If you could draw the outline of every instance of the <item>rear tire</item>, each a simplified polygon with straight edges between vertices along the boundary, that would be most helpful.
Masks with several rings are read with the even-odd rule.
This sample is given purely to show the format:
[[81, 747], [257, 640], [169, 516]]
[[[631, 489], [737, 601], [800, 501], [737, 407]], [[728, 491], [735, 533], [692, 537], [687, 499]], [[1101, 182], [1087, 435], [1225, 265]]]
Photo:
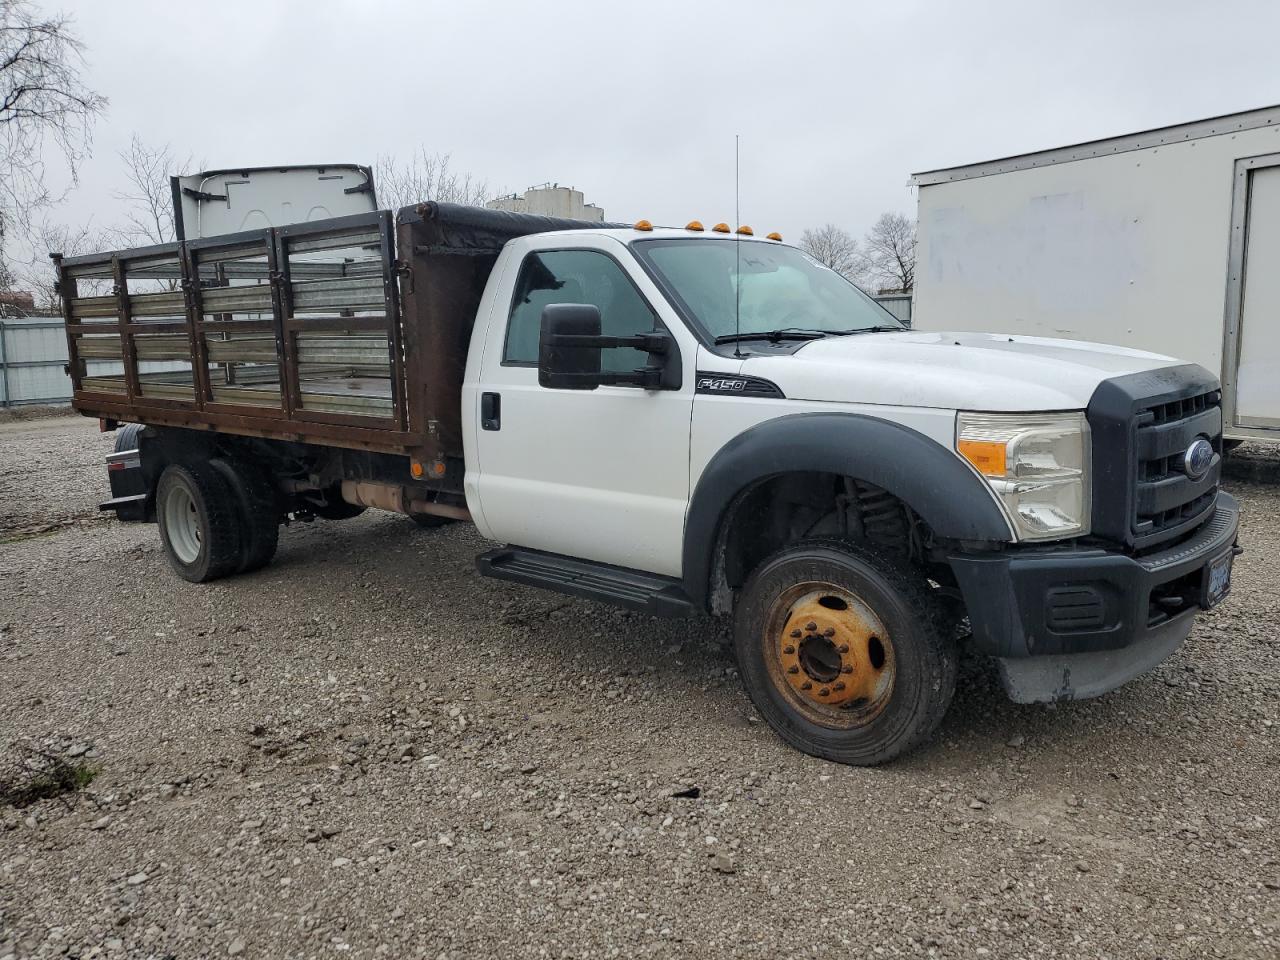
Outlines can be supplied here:
[[958, 651], [947, 630], [944, 608], [920, 574], [870, 549], [838, 541], [809, 541], [784, 548], [763, 561], [748, 577], [735, 611], [735, 645], [744, 684], [757, 710], [783, 739], [804, 752], [835, 762], [863, 766], [881, 764], [919, 745], [933, 733], [948, 708], [956, 683]]
[[114, 446], [113, 451], [117, 453], [126, 451], [139, 449], [139, 435], [144, 428], [142, 424], [127, 424], [118, 428], [115, 433]]
[[242, 533], [241, 557], [237, 572], [251, 572], [267, 565], [272, 559], [277, 548], [281, 512], [276, 492], [264, 471], [254, 465], [236, 461], [214, 459], [210, 463], [227, 481], [235, 493]]
[[225, 477], [209, 463], [170, 464], [162, 473], [157, 487], [156, 512], [163, 544], [171, 566], [183, 578], [192, 582], [208, 582], [235, 572], [240, 565], [242, 541], [236, 494]]

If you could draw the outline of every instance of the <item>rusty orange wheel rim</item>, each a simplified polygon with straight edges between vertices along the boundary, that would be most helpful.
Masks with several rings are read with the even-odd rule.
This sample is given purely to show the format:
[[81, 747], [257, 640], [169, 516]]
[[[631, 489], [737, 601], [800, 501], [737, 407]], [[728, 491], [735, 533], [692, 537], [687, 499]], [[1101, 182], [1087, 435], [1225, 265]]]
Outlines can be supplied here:
[[778, 597], [767, 615], [763, 640], [770, 673], [776, 687], [797, 710], [812, 722], [838, 730], [864, 726], [881, 713], [892, 697], [897, 672], [892, 640], [883, 622], [858, 596], [833, 584], [809, 582], [791, 588]]

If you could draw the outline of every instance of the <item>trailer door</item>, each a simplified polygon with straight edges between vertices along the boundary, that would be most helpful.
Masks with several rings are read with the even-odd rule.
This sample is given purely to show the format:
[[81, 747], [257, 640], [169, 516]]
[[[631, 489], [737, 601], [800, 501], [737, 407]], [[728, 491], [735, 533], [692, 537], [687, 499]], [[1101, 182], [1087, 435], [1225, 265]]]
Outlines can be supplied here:
[[1257, 429], [1280, 430], [1280, 157], [1272, 156], [1270, 165], [1250, 166], [1244, 170], [1246, 206], [1242, 225], [1237, 218], [1236, 226], [1243, 235], [1242, 272], [1232, 271], [1242, 282], [1237, 333], [1238, 351], [1235, 375], [1235, 425]]

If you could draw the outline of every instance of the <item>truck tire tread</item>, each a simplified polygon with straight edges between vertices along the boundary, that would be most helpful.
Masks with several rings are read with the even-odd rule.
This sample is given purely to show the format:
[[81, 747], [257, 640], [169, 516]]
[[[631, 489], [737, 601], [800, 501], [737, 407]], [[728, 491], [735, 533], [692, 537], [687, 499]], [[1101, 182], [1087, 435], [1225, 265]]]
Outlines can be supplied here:
[[139, 435], [144, 428], [142, 424], [131, 423], [120, 426], [116, 431], [114, 441], [113, 452], [118, 453], [124, 451], [139, 449]]
[[[879, 765], [918, 747], [935, 733], [951, 702], [958, 675], [958, 648], [954, 638], [954, 618], [920, 572], [877, 550], [836, 538], [800, 541], [780, 549], [760, 563], [747, 579], [734, 613], [734, 640], [744, 684], [755, 706], [784, 740], [805, 752], [835, 762], [864, 766]], [[783, 564], [812, 559], [815, 570], [823, 565], [855, 581], [892, 599], [886, 610], [874, 609], [882, 618], [889, 614], [905, 629], [891, 631], [893, 641], [920, 670], [914, 686], [915, 703], [895, 707], [891, 701], [881, 719], [893, 708], [908, 711], [896, 726], [877, 730], [880, 718], [871, 722], [870, 729], [853, 737], [809, 723], [775, 694], [760, 651], [759, 632], [768, 594], [758, 595], [762, 581]]]
[[215, 458], [211, 463], [224, 477], [235, 492], [242, 526], [242, 553], [237, 572], [243, 573], [255, 571], [267, 565], [274, 556], [278, 546], [280, 515], [279, 502], [274, 488], [263, 470], [255, 465], [236, 460]]
[[164, 504], [168, 486], [174, 483], [184, 483], [193, 495], [197, 510], [202, 516], [204, 527], [201, 549], [195, 561], [187, 565], [176, 556], [170, 543], [163, 507], [157, 509], [162, 541], [171, 565], [183, 578], [196, 583], [210, 582], [236, 572], [241, 560], [241, 526], [235, 494], [225, 477], [208, 462], [188, 462], [166, 466], [157, 487], [157, 502]]

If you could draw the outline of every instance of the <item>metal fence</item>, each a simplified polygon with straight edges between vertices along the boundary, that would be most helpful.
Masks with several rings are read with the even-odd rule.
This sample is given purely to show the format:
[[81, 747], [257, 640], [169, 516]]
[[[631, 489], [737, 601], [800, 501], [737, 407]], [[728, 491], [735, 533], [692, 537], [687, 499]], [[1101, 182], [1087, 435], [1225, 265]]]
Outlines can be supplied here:
[[30, 404], [48, 404], [69, 402], [71, 395], [71, 381], [62, 368], [68, 359], [63, 320], [56, 318], [0, 319], [0, 406], [7, 407]]
[[912, 294], [890, 294], [873, 297], [876, 301], [896, 318], [908, 327], [912, 325]]
[[[70, 403], [73, 383], [63, 367], [67, 362], [67, 346], [64, 322], [61, 318], [39, 317], [0, 320], [0, 408], [28, 405], [51, 405]], [[97, 376], [121, 375], [122, 365], [118, 362], [100, 362], [88, 361], [87, 373]], [[158, 371], [179, 369], [181, 365], [165, 362], [142, 363], [140, 368]]]

